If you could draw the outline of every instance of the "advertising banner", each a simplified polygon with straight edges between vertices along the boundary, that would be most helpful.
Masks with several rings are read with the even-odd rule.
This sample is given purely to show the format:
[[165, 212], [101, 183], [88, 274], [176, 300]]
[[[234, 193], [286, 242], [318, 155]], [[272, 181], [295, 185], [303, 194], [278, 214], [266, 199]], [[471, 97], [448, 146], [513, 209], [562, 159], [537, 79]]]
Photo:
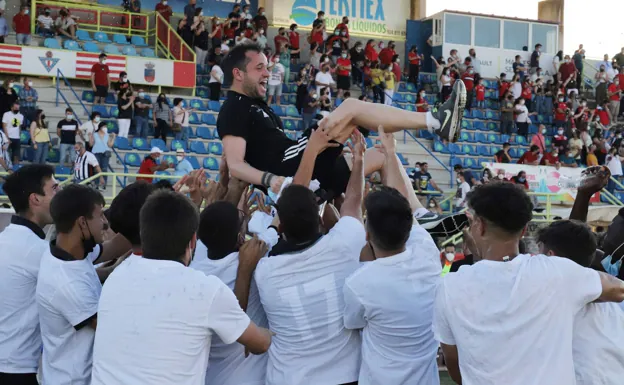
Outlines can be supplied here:
[[[246, 4], [250, 4], [250, 8], [254, 15], [258, 8], [258, 0], [198, 0], [195, 7], [201, 7], [205, 16], [217, 16], [220, 18], [226, 18], [232, 10], [234, 4], [241, 4], [241, 7]], [[167, 5], [171, 6], [173, 12], [177, 14], [184, 14], [184, 7], [189, 4], [188, 0], [168, 0]], [[150, 12], [155, 10], [155, 6], [161, 2], [158, 0], [141, 0], [141, 12]], [[99, 4], [119, 7], [121, 0], [97, 0]]]
[[[558, 169], [551, 166], [535, 166], [519, 164], [491, 163], [483, 163], [484, 168], [489, 168], [493, 175], [497, 175], [499, 169], [505, 170], [505, 179], [509, 179], [517, 175], [521, 171], [525, 171], [527, 181], [532, 192], [542, 193], [559, 194], [556, 196], [551, 197], [551, 202], [564, 202], [568, 204], [572, 204], [576, 198], [577, 190], [577, 184], [581, 177], [582, 168], [577, 168], [561, 167]], [[599, 192], [592, 197], [591, 202], [599, 202]], [[540, 197], [540, 201], [545, 201], [545, 197]]]
[[397, 40], [404, 40], [406, 32], [406, 21], [410, 13], [410, 2], [405, 0], [267, 0], [267, 6], [269, 10], [270, 22], [275, 25], [286, 26], [295, 23], [304, 28], [311, 28], [318, 12], [324, 10], [327, 30], [330, 34], [336, 26], [341, 23], [344, 16], [349, 18], [348, 28], [351, 35], [369, 36]]
[[56, 76], [58, 68], [62, 71], [63, 75], [69, 78], [76, 78], [76, 53], [72, 51], [56, 50], [42, 49], [27, 47], [22, 47], [22, 72], [33, 75], [49, 75]]
[[174, 66], [173, 61], [156, 59], [150, 59], [134, 57], [128, 57], [127, 62], [127, 69], [128, 77], [132, 83], [141, 84], [152, 85], [173, 86]]

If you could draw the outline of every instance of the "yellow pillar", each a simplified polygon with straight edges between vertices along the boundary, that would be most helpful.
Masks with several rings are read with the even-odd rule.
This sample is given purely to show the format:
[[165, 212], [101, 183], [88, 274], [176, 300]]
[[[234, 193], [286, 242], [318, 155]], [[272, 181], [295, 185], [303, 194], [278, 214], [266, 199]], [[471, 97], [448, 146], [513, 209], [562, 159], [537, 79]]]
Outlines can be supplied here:
[[559, 48], [563, 50], [564, 44], [564, 0], [545, 0], [538, 3], [538, 18], [539, 20], [556, 22], [559, 23]]
[[410, 19], [413, 20], [418, 20], [422, 19], [426, 17], [426, 0], [410, 0]]

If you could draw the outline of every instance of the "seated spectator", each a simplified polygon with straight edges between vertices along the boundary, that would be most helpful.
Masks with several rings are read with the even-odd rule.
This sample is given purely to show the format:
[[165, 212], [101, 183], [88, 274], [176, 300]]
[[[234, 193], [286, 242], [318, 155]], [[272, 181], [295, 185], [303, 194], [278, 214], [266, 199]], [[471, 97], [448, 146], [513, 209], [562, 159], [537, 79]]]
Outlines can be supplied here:
[[526, 178], [526, 173], [525, 171], [520, 171], [516, 176], [511, 177], [511, 181], [515, 184], [523, 186], [525, 190], [529, 190], [529, 186], [528, 182]]
[[435, 197], [431, 197], [429, 200], [428, 205], [428, 210], [433, 213], [435, 214], [442, 215], [443, 213], [443, 211]]
[[496, 179], [499, 181], [504, 182], [508, 182], [509, 180], [505, 178], [505, 170], [503, 169], [499, 169], [497, 172]]
[[190, 162], [186, 157], [185, 152], [183, 148], [178, 148], [176, 151], [176, 158], [178, 163], [175, 167], [175, 175], [179, 176], [183, 176], [191, 173], [194, 169]]
[[573, 155], [572, 150], [568, 147], [566, 147], [559, 157], [559, 161], [561, 166], [563, 167], [567, 167], [574, 168], [578, 167], [575, 157]]
[[[622, 157], [618, 153], [618, 147], [612, 147], [609, 151], [606, 160], [606, 165], [610, 171], [612, 176], [616, 179], [621, 179], [623, 174], [622, 165]], [[617, 186], [615, 182], [610, 179], [609, 180], [607, 187], [608, 190], [613, 193]]]
[[595, 144], [591, 144], [588, 150], [586, 158], [586, 164], [588, 167], [597, 166], [599, 165], [597, 157], [595, 153], [596, 153], [596, 146]]
[[419, 164], [419, 170], [414, 172], [412, 175], [412, 179], [414, 180], [414, 185], [416, 188], [419, 200], [426, 203], [428, 194], [423, 194], [423, 191], [427, 191], [430, 184], [435, 190], [436, 190], [443, 194], [443, 191], [436, 183], [432, 178], [431, 174], [428, 171], [428, 162], [424, 162]]
[[454, 210], [457, 211], [466, 208], [466, 201], [467, 195], [470, 190], [470, 187], [465, 178], [463, 173], [457, 173], [457, 180], [456, 178], [457, 186], [457, 190], [454, 201]]
[[553, 147], [550, 152], [547, 152], [542, 158], [540, 162], [540, 165], [551, 166], [558, 166], [559, 164], [559, 149], [557, 146], [553, 146]]
[[493, 181], [493, 175], [490, 169], [489, 168], [485, 168], [481, 176], [481, 182], [483, 183], [487, 183], [491, 181]]
[[582, 164], [581, 163], [581, 156], [583, 148], [583, 142], [580, 138], [578, 130], [572, 130], [572, 138], [569, 139], [568, 143], [568, 147], [572, 156], [574, 157], [578, 165]]
[[511, 147], [510, 143], [504, 143], [503, 146], [502, 150], [500, 150], [495, 154], [494, 159], [495, 157], [495, 162], [500, 163], [510, 163], [512, 162], [512, 158], [509, 154], [508, 152]]
[[59, 36], [63, 36], [70, 39], [74, 40], [76, 39], [75, 34], [77, 25], [73, 17], [70, 16], [67, 10], [61, 9], [59, 12], [59, 16], [55, 22], [56, 30]]
[[51, 10], [47, 6], [44, 10], [43, 14], [40, 14], [37, 18], [37, 32], [45, 37], [51, 37], [55, 36], [53, 28], [54, 21], [51, 15]]
[[566, 135], [565, 136], [565, 131], [564, 127], [558, 127], [556, 136], [554, 134], [553, 140], [553, 144], [560, 149], [564, 149], [567, 145], [568, 139]]
[[517, 164], [536, 165], [540, 164], [539, 163], [540, 152], [539, 147], [535, 145], [531, 145], [529, 151], [525, 152], [518, 161]]
[[31, 18], [29, 15], [30, 10], [28, 6], [22, 6], [17, 14], [13, 18], [13, 23], [12, 25], [13, 29], [16, 33], [16, 44], [26, 46], [30, 45], [31, 37]]
[[426, 97], [425, 99], [426, 93], [425, 89], [421, 89], [418, 94], [415, 105], [418, 112], [425, 112], [429, 111], [430, 107], [428, 104]]
[[[161, 149], [157, 147], [153, 147], [148, 155], [144, 159], [141, 163], [137, 174], [148, 175], [153, 175], [157, 171], [163, 171], [174, 166], [163, 161], [159, 165], [157, 162], [158, 158], [164, 153]], [[153, 178], [147, 177], [137, 177], [136, 180], [138, 181], [142, 180], [148, 183], [153, 183]]]

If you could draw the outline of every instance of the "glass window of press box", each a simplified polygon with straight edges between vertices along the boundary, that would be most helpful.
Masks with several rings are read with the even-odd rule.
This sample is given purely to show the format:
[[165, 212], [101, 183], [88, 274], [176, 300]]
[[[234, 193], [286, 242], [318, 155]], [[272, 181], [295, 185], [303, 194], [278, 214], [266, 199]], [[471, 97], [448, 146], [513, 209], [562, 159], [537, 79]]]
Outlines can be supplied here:
[[471, 45], [471, 16], [452, 14], [445, 14], [444, 29], [444, 38], [446, 43], [453, 44]]
[[500, 48], [500, 20], [493, 19], [487, 18], [475, 17], [475, 41], [474, 46], [492, 48]]
[[552, 54], [556, 54], [557, 30], [556, 26], [552, 25], [540, 24], [532, 23], [532, 45], [530, 48], [531, 52], [536, 44], [542, 44], [542, 53]]
[[504, 49], [521, 51], [524, 46], [528, 48], [529, 44], [529, 23], [525, 22], [519, 22], [504, 20]]

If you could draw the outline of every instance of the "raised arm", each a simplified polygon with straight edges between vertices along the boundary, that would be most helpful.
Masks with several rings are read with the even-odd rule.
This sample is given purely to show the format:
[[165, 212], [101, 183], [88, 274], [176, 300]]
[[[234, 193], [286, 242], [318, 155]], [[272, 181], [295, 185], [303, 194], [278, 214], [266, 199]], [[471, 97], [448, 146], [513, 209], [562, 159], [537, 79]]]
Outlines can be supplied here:
[[366, 144], [362, 135], [358, 130], [354, 130], [351, 136], [351, 142], [349, 146], [353, 155], [353, 165], [350, 178], [346, 189], [345, 198], [340, 211], [341, 217], [350, 216], [362, 221], [362, 203], [364, 191], [364, 153], [366, 148]]
[[316, 159], [319, 154], [329, 147], [338, 147], [339, 143], [330, 143], [331, 138], [329, 137], [328, 133], [318, 128], [316, 130], [312, 130], [309, 140], [303, 153], [301, 162], [295, 175], [292, 183], [301, 185], [308, 187], [312, 178]]
[[241, 248], [239, 252], [239, 264], [234, 289], [234, 293], [236, 296], [242, 309], [246, 311], [248, 303], [248, 298], [254, 271], [259, 261], [268, 251], [268, 246], [256, 237], [246, 242]]

